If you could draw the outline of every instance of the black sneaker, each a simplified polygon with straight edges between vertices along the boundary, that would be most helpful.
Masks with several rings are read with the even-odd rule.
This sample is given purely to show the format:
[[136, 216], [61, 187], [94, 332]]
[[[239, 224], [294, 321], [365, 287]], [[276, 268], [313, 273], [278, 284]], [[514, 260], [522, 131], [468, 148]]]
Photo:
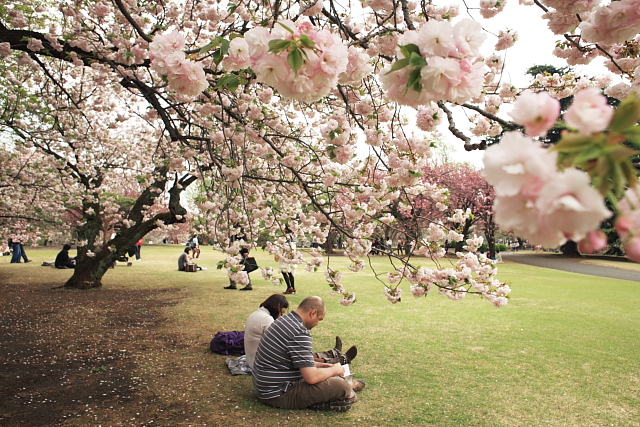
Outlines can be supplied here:
[[237, 289], [237, 287], [233, 285], [229, 285], [229, 286], [224, 287], [224, 289]]
[[248, 285], [244, 287], [239, 289], [241, 291], [249, 291], [253, 290], [251, 286], [249, 285]]

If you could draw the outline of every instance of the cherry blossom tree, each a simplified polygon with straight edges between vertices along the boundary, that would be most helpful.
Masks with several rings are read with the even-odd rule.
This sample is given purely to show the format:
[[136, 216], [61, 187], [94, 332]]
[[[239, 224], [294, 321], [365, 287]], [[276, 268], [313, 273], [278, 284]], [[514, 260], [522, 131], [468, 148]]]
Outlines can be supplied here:
[[[117, 185], [104, 173], [107, 168], [140, 181], [140, 194], [120, 233], [92, 257], [103, 266], [154, 227], [184, 220], [186, 212], [179, 202], [180, 192], [198, 178], [206, 193], [197, 206], [213, 238], [227, 254], [228, 274], [237, 274], [239, 248], [251, 245], [265, 227], [272, 235], [271, 252], [301, 262], [299, 253], [287, 253], [287, 234], [313, 236], [323, 241], [333, 228], [346, 237], [345, 250], [358, 271], [371, 248], [369, 238], [379, 222], [392, 220], [381, 213], [394, 201], [407, 202], [411, 195], [441, 196], [423, 185], [420, 172], [430, 157], [431, 139], [425, 136], [446, 118], [449, 131], [469, 149], [484, 148], [472, 136], [493, 135], [522, 126], [533, 131], [529, 136], [509, 132], [488, 156], [486, 178], [496, 186], [495, 221], [502, 222], [504, 209], [518, 213], [510, 225], [520, 233], [559, 243], [568, 237], [585, 238], [609, 213], [598, 201], [612, 189], [628, 219], [619, 223], [633, 254], [638, 230], [632, 218], [637, 206], [623, 188], [637, 185], [630, 163], [632, 151], [618, 149], [621, 138], [635, 140], [636, 101], [623, 103], [615, 116], [591, 105], [599, 100], [593, 92], [605, 88], [610, 97], [626, 98], [635, 87], [634, 71], [637, 66], [638, 0], [621, 0], [602, 7], [597, 1], [525, 1], [545, 10], [550, 29], [566, 39], [555, 51], [571, 65], [603, 55], [611, 71], [624, 77], [621, 83], [609, 87], [609, 79], [540, 81], [555, 98], [577, 93], [573, 107], [563, 117], [574, 132], [562, 140], [553, 153], [541, 146], [534, 134], [556, 118], [545, 97], [535, 107], [515, 101], [513, 121], [499, 115], [500, 104], [513, 102], [522, 91], [502, 79], [503, 51], [517, 43], [517, 32], [507, 29], [490, 38], [479, 23], [503, 11], [506, 1], [440, 6], [430, 1], [365, 1], [361, 5], [343, 6], [330, 1], [251, 2], [228, 3], [196, 0], [163, 3], [126, 0], [63, 1], [56, 4], [30, 0], [0, 9], [0, 54], [14, 72], [6, 80], [15, 92], [20, 85], [36, 112], [24, 113], [14, 99], [4, 121], [27, 149], [38, 150], [71, 169], [74, 182], [83, 184], [75, 195], [88, 219], [78, 230], [90, 246], [100, 231], [90, 217], [105, 210], [96, 190]], [[415, 269], [409, 264], [389, 274], [385, 294], [392, 303], [400, 300], [399, 282], [410, 280], [414, 296], [426, 295], [433, 287], [454, 300], [476, 292], [498, 306], [505, 304], [509, 288], [497, 280], [492, 262], [475, 253], [482, 240], [470, 237], [455, 268]], [[432, 224], [428, 239], [415, 252], [438, 259], [449, 229], [444, 225]], [[33, 122], [38, 130], [63, 116], [63, 134], [53, 126], [63, 144], [47, 151], [30, 129]], [[474, 126], [469, 136], [455, 125], [452, 110], [456, 108], [474, 112]], [[169, 194], [168, 211], [150, 218], [144, 215], [165, 191]], [[333, 271], [326, 274], [346, 306], [354, 301]], [[560, 224], [549, 224], [548, 216], [561, 210], [571, 216]], [[485, 56], [480, 48], [488, 39], [496, 52]], [[101, 271], [82, 281], [98, 286]], [[612, 169], [617, 171], [612, 187], [603, 179]], [[32, 102], [41, 90], [47, 96]], [[69, 135], [70, 123], [80, 128]], [[86, 159], [84, 143], [92, 146]], [[51, 113], [38, 105], [53, 105]], [[80, 277], [69, 284], [80, 287]]]

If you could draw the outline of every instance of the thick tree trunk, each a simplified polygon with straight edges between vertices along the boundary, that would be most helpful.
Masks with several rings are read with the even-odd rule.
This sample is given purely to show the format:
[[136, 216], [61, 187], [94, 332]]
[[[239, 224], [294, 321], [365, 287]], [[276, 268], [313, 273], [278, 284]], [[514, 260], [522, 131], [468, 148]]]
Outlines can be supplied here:
[[496, 250], [495, 249], [495, 240], [494, 235], [492, 231], [490, 232], [485, 231], [485, 235], [487, 242], [488, 248], [488, 252], [487, 256], [491, 259], [495, 259]]
[[77, 265], [73, 275], [68, 280], [63, 287], [78, 289], [85, 289], [98, 288], [102, 286], [101, 280], [106, 272], [106, 269], [94, 266], [87, 262]]
[[99, 253], [92, 257], [88, 257], [83, 254], [78, 254], [76, 267], [73, 274], [63, 286], [67, 288], [82, 289], [100, 288], [102, 285], [101, 279], [111, 266], [113, 266], [118, 259], [127, 254], [124, 250], [122, 254], [105, 251], [106, 253]]
[[[192, 175], [186, 175], [175, 183], [169, 191], [169, 212], [162, 212], [148, 219], [143, 218], [144, 205], [149, 206], [153, 205], [158, 193], [155, 189], [165, 187], [165, 180], [161, 180], [146, 189], [139, 197], [130, 212], [129, 220], [134, 222], [134, 226], [124, 228], [113, 238], [107, 238], [106, 244], [98, 245], [94, 244], [100, 234], [102, 222], [99, 216], [94, 213], [101, 211], [99, 204], [83, 202], [83, 208], [85, 224], [78, 229], [78, 237], [83, 243], [78, 249], [75, 272], [63, 286], [68, 288], [83, 289], [98, 288], [102, 286], [101, 279], [108, 270], [116, 261], [125, 257], [128, 250], [140, 239], [158, 227], [158, 223], [171, 224], [185, 221], [183, 217], [187, 212], [185, 208], [180, 205], [180, 193], [198, 178]], [[166, 170], [159, 175], [166, 176]], [[175, 217], [180, 214], [180, 221]]]

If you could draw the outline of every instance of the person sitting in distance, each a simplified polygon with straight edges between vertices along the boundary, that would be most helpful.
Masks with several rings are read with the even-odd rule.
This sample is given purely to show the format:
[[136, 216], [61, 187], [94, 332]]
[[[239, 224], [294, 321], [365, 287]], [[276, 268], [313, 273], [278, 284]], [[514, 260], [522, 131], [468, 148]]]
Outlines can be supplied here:
[[60, 269], [75, 268], [76, 264], [75, 257], [70, 257], [68, 252], [71, 248], [70, 244], [65, 244], [62, 249], [57, 255], [54, 263], [55, 267]]
[[189, 263], [190, 258], [189, 256], [191, 251], [191, 247], [186, 247], [183, 253], [179, 256], [178, 261], [178, 270], [181, 271], [186, 271], [186, 267]]
[[[190, 254], [192, 249], [190, 247], [186, 247], [183, 253], [179, 256], [178, 261], [178, 270], [181, 271], [187, 271], [187, 265], [191, 264], [191, 258]], [[205, 270], [207, 269], [202, 267], [198, 266], [197, 265], [197, 270]]]

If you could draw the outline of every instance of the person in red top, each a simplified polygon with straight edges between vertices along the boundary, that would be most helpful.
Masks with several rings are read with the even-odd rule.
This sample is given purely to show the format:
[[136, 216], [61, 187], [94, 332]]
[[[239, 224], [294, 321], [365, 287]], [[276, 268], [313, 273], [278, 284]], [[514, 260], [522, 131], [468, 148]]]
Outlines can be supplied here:
[[135, 246], [136, 248], [135, 257], [136, 255], [136, 261], [142, 260], [141, 259], [141, 247], [143, 243], [143, 239], [142, 238], [137, 241]]

